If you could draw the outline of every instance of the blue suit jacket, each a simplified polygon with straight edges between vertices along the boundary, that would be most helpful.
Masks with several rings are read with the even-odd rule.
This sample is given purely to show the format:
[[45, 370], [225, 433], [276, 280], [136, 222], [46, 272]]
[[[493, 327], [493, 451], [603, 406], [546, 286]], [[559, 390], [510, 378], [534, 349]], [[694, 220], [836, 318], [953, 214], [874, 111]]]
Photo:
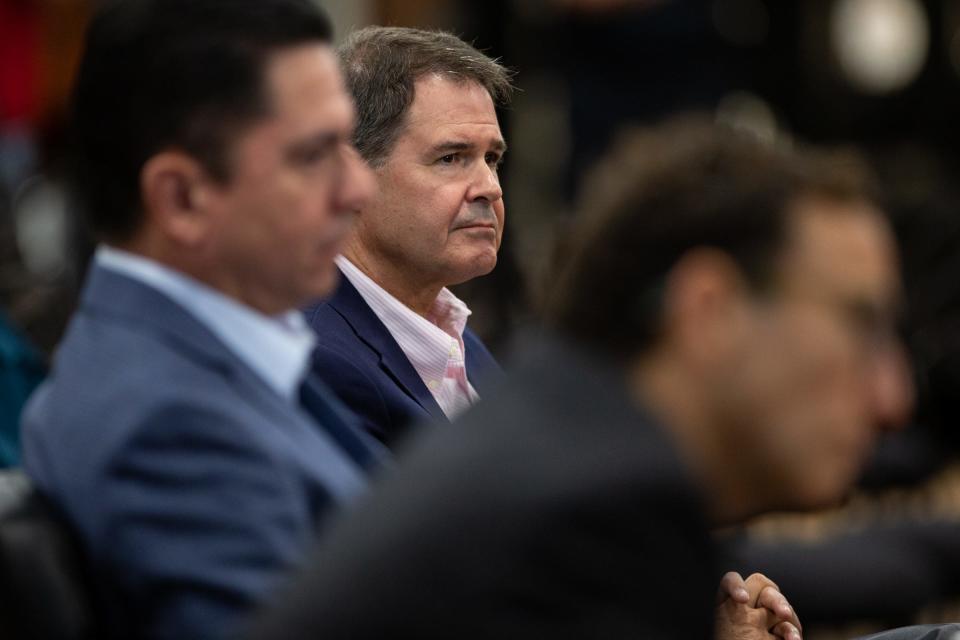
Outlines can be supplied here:
[[117, 273], [93, 267], [80, 306], [59, 349], [51, 376], [29, 403], [24, 420], [24, 466], [37, 485], [59, 505], [76, 528], [92, 565], [97, 598], [110, 632], [118, 637], [183, 638], [217, 638], [232, 632], [241, 617], [275, 588], [285, 568], [298, 562], [325, 514], [336, 504], [348, 500], [365, 487], [364, 471], [337, 441], [347, 424], [338, 424], [337, 401], [327, 406], [321, 427], [304, 410], [278, 395], [190, 314], [161, 293]]
[[[340, 274], [340, 284], [332, 297], [305, 310], [306, 319], [319, 335], [319, 342], [313, 357], [313, 373], [320, 377], [362, 421], [367, 430], [384, 443], [392, 445], [414, 424], [428, 420], [448, 422], [444, 413], [390, 332], [346, 277]], [[500, 367], [475, 333], [466, 328], [463, 336], [468, 379], [482, 398], [501, 372]]]

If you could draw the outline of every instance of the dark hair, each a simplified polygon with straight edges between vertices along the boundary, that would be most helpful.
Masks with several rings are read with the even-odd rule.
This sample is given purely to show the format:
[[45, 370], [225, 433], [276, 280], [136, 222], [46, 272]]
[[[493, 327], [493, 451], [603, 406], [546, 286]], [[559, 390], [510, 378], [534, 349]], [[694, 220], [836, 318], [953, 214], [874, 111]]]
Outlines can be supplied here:
[[456, 82], [475, 82], [484, 87], [498, 106], [506, 106], [513, 92], [510, 73], [501, 65], [451, 33], [399, 27], [368, 27], [352, 33], [338, 50], [342, 62], [346, 83], [355, 100], [357, 112], [354, 143], [361, 155], [372, 165], [376, 166], [387, 156], [405, 124], [405, 116], [415, 97], [415, 82], [425, 75], [435, 73], [443, 74]]
[[697, 246], [720, 249], [735, 261], [749, 284], [761, 292], [772, 286], [773, 262], [784, 243], [789, 212], [805, 196], [835, 200], [875, 202], [872, 181], [862, 161], [852, 154], [819, 154], [812, 152], [792, 152], [767, 146], [752, 137], [696, 118], [680, 118], [655, 129], [629, 132], [621, 138], [613, 153], [595, 170], [584, 192], [580, 213], [565, 247], [565, 264], [547, 308], [554, 328], [593, 350], [620, 361], [628, 361], [656, 342], [662, 322], [661, 299], [667, 273], [684, 254]]
[[330, 42], [331, 24], [311, 0], [113, 0], [101, 8], [90, 25], [73, 99], [72, 132], [74, 143], [73, 186], [94, 233], [108, 240], [125, 240], [139, 227], [141, 212], [139, 177], [146, 160], [163, 149], [179, 148], [196, 157], [217, 180], [227, 181], [231, 172], [226, 157], [231, 136], [270, 110], [262, 85], [263, 70], [271, 54], [284, 48], [312, 42]]

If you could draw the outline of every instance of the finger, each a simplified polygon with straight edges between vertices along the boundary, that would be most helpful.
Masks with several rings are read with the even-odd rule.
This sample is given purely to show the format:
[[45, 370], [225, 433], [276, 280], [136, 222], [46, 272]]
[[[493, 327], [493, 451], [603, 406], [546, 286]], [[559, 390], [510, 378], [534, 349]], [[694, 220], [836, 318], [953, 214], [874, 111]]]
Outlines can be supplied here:
[[781, 622], [771, 629], [771, 631], [774, 635], [785, 640], [803, 640], [799, 628], [788, 622]]
[[767, 587], [771, 587], [779, 591], [780, 590], [777, 584], [772, 580], [763, 574], [759, 573], [753, 573], [744, 581], [745, 587], [754, 599], [752, 604], [756, 605], [756, 599], [761, 591]]
[[717, 594], [716, 602], [719, 604], [725, 600], [730, 598], [737, 602], [745, 604], [750, 602], [751, 596], [743, 579], [739, 573], [731, 571], [725, 574], [721, 579]]
[[780, 623], [772, 613], [762, 608], [755, 608], [747, 604], [738, 603], [729, 598], [715, 610], [715, 638], [730, 640], [737, 638], [774, 638], [772, 629]]
[[776, 588], [767, 586], [760, 593], [757, 602], [757, 606], [764, 608], [776, 615], [779, 620], [789, 622], [798, 629], [802, 628], [798, 617], [795, 611], [784, 596]]

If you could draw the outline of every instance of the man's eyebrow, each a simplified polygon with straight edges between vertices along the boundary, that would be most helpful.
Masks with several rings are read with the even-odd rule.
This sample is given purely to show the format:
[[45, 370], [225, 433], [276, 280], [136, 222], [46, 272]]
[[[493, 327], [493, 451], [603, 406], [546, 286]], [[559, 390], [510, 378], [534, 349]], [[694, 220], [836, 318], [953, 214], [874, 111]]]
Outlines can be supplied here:
[[882, 329], [887, 325], [898, 326], [905, 321], [905, 308], [899, 299], [884, 303], [858, 296], [847, 300], [842, 303], [845, 310], [849, 317], [862, 327], [873, 330]]
[[342, 138], [337, 132], [331, 131], [322, 131], [301, 139], [300, 139], [287, 146], [285, 150], [285, 155], [292, 158], [312, 153], [316, 150], [334, 146], [339, 143]]
[[[450, 140], [441, 142], [431, 148], [432, 154], [442, 154], [455, 152], [468, 151], [475, 149], [478, 145], [465, 141]], [[499, 153], [505, 153], [507, 146], [505, 142], [501, 139], [496, 139], [491, 145], [493, 150]]]

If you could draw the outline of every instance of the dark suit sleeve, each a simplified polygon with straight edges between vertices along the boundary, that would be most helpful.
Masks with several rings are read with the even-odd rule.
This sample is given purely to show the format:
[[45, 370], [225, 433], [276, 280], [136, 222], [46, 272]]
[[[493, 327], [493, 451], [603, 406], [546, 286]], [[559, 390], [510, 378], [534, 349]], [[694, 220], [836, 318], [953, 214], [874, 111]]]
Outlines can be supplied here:
[[274, 457], [249, 426], [220, 413], [195, 407], [173, 406], [155, 413], [113, 458], [101, 485], [100, 518], [104, 528], [96, 537], [107, 542], [105, 565], [116, 570], [114, 578], [131, 600], [112, 604], [131, 617], [153, 638], [222, 638], [256, 602], [273, 589], [284, 569], [298, 560], [299, 551], [305, 547], [303, 523], [309, 521], [306, 502], [280, 455]]
[[887, 631], [873, 635], [862, 637], [857, 640], [952, 640], [960, 635], [960, 624], [954, 623], [938, 624], [904, 627]]
[[369, 433], [382, 442], [386, 440], [388, 431], [394, 429], [394, 419], [389, 412], [387, 404], [376, 383], [347, 357], [332, 349], [321, 345], [315, 349], [312, 358], [312, 369], [356, 417], [365, 431]]
[[852, 620], [907, 620], [926, 605], [960, 594], [960, 547], [956, 544], [960, 531], [960, 522], [953, 520], [907, 520], [899, 523], [877, 524], [861, 531], [810, 542], [753, 540], [748, 537], [727, 541], [727, 564], [745, 573], [760, 571], [774, 580], [800, 614], [805, 624], [825, 625]]
[[[589, 490], [590, 480], [571, 467], [569, 480], [543, 472], [542, 460], [517, 468], [493, 453], [479, 466], [461, 458], [444, 461], [443, 448], [423, 447], [386, 477], [368, 501], [337, 522], [320, 542], [320, 547], [299, 579], [252, 628], [251, 640], [272, 640], [418, 638], [422, 640], [440, 639], [529, 638], [575, 639], [638, 638], [677, 640], [709, 637], [714, 592], [713, 563], [702, 523], [692, 514], [688, 494], [657, 486], [649, 494], [626, 483], [603, 484], [603, 493]], [[440, 433], [448, 441], [461, 440], [449, 431]], [[572, 483], [565, 491], [553, 482]]]
[[650, 513], [653, 524], [635, 536], [603, 535], [611, 528], [603, 524], [544, 523], [541, 535], [504, 541], [503, 532], [514, 530], [515, 522], [487, 511], [466, 521], [446, 512], [432, 519], [421, 511], [423, 526], [416, 526], [401, 512], [387, 508], [385, 500], [374, 505], [384, 517], [353, 518], [323, 544], [298, 583], [275, 602], [253, 626], [246, 640], [308, 640], [312, 639], [375, 640], [392, 637], [425, 639], [542, 638], [565, 639], [639, 638], [678, 640], [708, 637], [714, 584], [704, 587], [702, 576], [709, 573], [709, 560], [690, 550], [698, 548], [686, 527], [661, 526]]

